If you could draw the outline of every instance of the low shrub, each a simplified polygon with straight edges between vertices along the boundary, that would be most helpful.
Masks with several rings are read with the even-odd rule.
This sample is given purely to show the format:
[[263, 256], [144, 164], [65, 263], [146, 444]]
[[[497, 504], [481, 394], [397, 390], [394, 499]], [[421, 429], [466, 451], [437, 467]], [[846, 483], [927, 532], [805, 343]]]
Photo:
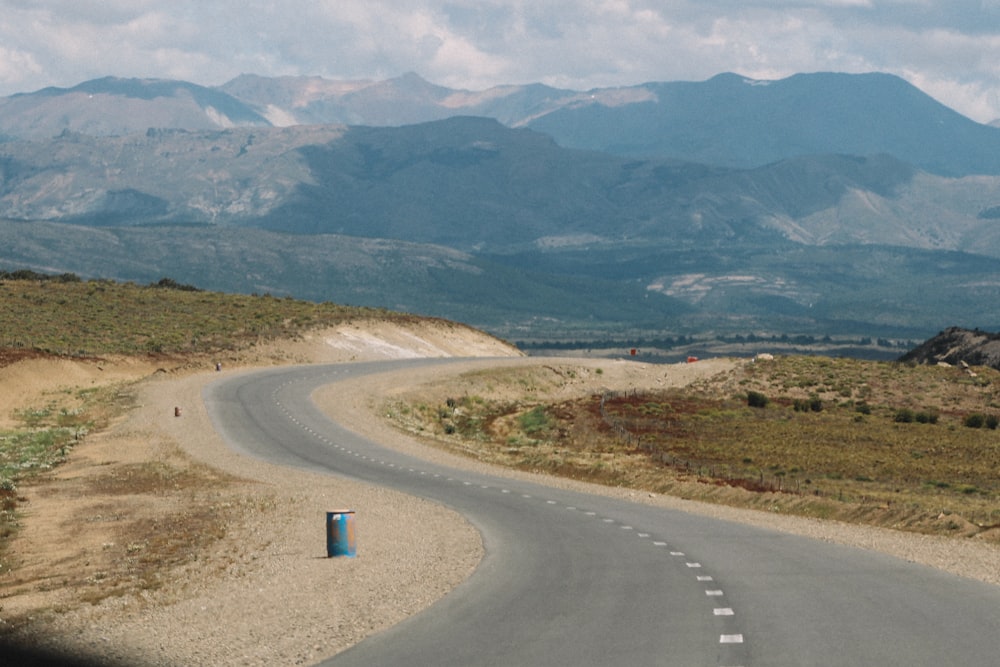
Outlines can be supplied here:
[[974, 413], [966, 416], [963, 422], [964, 426], [971, 428], [982, 428], [986, 422], [986, 417], [982, 414], [978, 413]]
[[769, 401], [768, 397], [763, 393], [751, 390], [747, 392], [747, 405], [750, 407], [761, 408], [765, 408]]

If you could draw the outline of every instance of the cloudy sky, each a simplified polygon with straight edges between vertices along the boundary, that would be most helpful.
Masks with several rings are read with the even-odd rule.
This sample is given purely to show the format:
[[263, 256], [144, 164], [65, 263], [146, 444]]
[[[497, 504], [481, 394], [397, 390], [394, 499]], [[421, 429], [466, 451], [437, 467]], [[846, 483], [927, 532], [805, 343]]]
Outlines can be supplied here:
[[0, 96], [51, 86], [69, 87], [85, 80], [105, 76], [175, 78], [206, 85], [221, 84], [243, 72], [265, 75], [318, 75], [335, 79], [384, 79], [411, 71], [444, 86], [477, 90], [504, 83], [541, 82], [558, 87], [581, 89], [656, 81], [703, 80], [723, 71], [770, 80], [801, 72], [830, 71], [853, 72], [883, 71], [899, 75], [949, 106], [982, 123], [1000, 118], [1000, 0], [391, 0], [0, 0]]

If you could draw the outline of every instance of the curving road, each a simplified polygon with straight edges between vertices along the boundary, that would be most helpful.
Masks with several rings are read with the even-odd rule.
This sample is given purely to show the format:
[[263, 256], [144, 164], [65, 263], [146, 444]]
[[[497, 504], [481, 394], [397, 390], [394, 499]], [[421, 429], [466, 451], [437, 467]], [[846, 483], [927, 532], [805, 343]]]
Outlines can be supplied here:
[[660, 508], [439, 466], [384, 448], [335, 425], [308, 398], [317, 387], [342, 379], [412, 364], [447, 362], [427, 360], [273, 369], [220, 380], [206, 388], [204, 398], [216, 427], [238, 451], [280, 464], [351, 477], [433, 500], [461, 512], [483, 533], [486, 558], [470, 579], [425, 611], [321, 664], [330, 666], [461, 665], [663, 665], [691, 667], [923, 666], [1000, 664], [1000, 588], [875, 553]]

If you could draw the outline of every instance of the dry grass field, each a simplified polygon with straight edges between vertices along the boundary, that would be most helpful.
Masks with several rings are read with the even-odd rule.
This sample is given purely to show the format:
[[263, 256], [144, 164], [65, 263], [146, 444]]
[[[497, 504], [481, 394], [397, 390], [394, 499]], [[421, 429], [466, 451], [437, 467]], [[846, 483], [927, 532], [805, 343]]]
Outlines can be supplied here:
[[1000, 540], [1000, 430], [1000, 373], [992, 369], [905, 365], [897, 363], [793, 356], [735, 364], [730, 370], [683, 388], [661, 390], [620, 388], [556, 401], [549, 390], [564, 383], [566, 370], [554, 366], [467, 376], [460, 392], [430, 402], [420, 395], [398, 400], [386, 409], [401, 427], [443, 446], [477, 458], [513, 467], [714, 502], [940, 534]]

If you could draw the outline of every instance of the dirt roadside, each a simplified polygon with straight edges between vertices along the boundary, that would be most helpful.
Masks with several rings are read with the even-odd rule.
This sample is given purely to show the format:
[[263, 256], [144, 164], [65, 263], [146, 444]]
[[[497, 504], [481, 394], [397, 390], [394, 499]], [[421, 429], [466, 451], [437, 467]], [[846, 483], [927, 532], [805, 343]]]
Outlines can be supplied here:
[[[214, 435], [200, 401], [201, 386], [220, 377], [217, 372], [151, 371], [141, 386], [137, 408], [106, 434], [87, 438], [49, 484], [29, 488], [29, 512], [15, 555], [24, 565], [0, 577], [0, 619], [19, 619], [31, 642], [124, 664], [174, 665], [183, 664], [308, 664], [322, 659], [434, 602], [467, 577], [483, 554], [479, 536], [459, 515], [403, 495], [331, 478], [292, 471], [236, 456]], [[1000, 583], [1000, 550], [993, 546], [716, 506], [490, 468], [490, 472], [575, 487], [880, 551], [993, 583]], [[401, 434], [375, 415], [386, 397], [414, 391], [453, 395], [462, 393], [461, 373], [488, 366], [557, 363], [545, 359], [521, 359], [464, 363], [384, 375], [320, 390], [315, 397], [320, 406], [352, 429], [418, 455], [461, 467], [484, 468], [480, 464], [436, 450]], [[224, 360], [223, 374], [238, 372], [237, 366], [472, 354], [497, 357], [512, 352], [487, 341], [448, 338], [448, 331], [388, 331], [359, 326], [272, 349], [261, 349], [245, 358]], [[685, 383], [727, 367], [733, 361], [711, 360], [688, 365], [653, 366], [625, 361], [559, 359], [580, 370], [552, 394], [557, 398], [607, 388], [661, 388]], [[220, 532], [216, 540], [189, 553], [152, 539], [123, 543], [124, 527], [148, 524], [167, 529], [192, 506], [215, 517], [205, 524]], [[169, 555], [181, 553], [164, 580], [124, 589], [123, 594], [100, 598], [92, 594], [119, 575], [113, 563]], [[325, 559], [323, 523], [326, 510], [344, 506], [358, 510], [359, 553], [356, 559]], [[146, 494], [115, 494], [116, 485], [94, 482], [136, 471], [151, 460], [211, 482], [187, 485], [185, 475], [173, 474]], [[422, 528], [432, 523], [436, 528], [432, 540]]]
[[[492, 339], [442, 324], [397, 326], [364, 322], [224, 359], [221, 373], [210, 370], [214, 363], [140, 364], [130, 360], [42, 361], [0, 369], [4, 405], [20, 409], [72, 395], [68, 388], [140, 379], [135, 408], [106, 432], [90, 435], [73, 449], [66, 463], [19, 491], [24, 498], [22, 526], [0, 577], [0, 634], [25, 646], [113, 665], [244, 665], [309, 664], [333, 654], [431, 604], [467, 577], [483, 555], [479, 534], [453, 511], [401, 494], [330, 477], [287, 470], [235, 455], [215, 433], [201, 402], [201, 387], [223, 375], [265, 365], [464, 355], [509, 356], [518, 352]], [[357, 510], [358, 557], [326, 559], [325, 511], [347, 507]], [[425, 526], [440, 527], [431, 536]]]

